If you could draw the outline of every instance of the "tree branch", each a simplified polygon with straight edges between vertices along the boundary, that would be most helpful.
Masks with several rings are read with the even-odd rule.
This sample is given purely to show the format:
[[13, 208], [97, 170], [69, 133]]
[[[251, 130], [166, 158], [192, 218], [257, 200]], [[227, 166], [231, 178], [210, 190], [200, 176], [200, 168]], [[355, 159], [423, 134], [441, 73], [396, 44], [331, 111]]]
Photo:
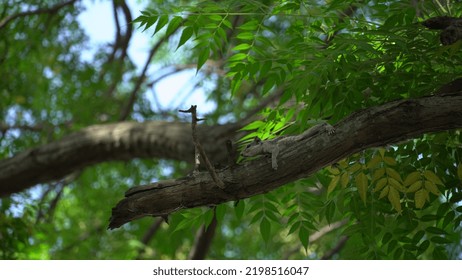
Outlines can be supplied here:
[[49, 8], [42, 8], [30, 11], [22, 12], [12, 15], [8, 16], [0, 21], [0, 30], [4, 27], [10, 22], [16, 19], [16, 18], [23, 17], [31, 15], [46, 14], [46, 13], [50, 14], [54, 14], [55, 13], [60, 9], [66, 6], [74, 4], [77, 0], [71, 0], [66, 2], [58, 4]]
[[[135, 158], [164, 158], [192, 162], [194, 153], [189, 123], [153, 121], [144, 123], [128, 122], [122, 122], [114, 124], [98, 125], [91, 126], [80, 131], [69, 135], [57, 141], [27, 150], [11, 158], [0, 160], [0, 197], [21, 191], [34, 185], [60, 179], [68, 174], [80, 169], [97, 163], [114, 160], [129, 160]], [[243, 124], [237, 123], [225, 125], [209, 126], [202, 125], [198, 126], [198, 136], [210, 158], [213, 162], [227, 164], [226, 141], [230, 139], [236, 140], [244, 134], [236, 132]]]
[[266, 157], [260, 157], [240, 165], [232, 169], [228, 168], [217, 170], [217, 174], [225, 184], [225, 190], [216, 187], [215, 183], [207, 172], [202, 172], [195, 175], [165, 186], [160, 183], [144, 186], [141, 192], [131, 192], [113, 208], [109, 228], [113, 229], [133, 220], [150, 215], [154, 216], [167, 215], [180, 209], [211, 205], [216, 205], [229, 201], [246, 198], [271, 191], [285, 184], [310, 175], [322, 168], [367, 148], [383, 146], [421, 135], [425, 133], [462, 128], [462, 95], [458, 94], [439, 96], [433, 96], [395, 101], [356, 112], [335, 125], [336, 133], [331, 135], [321, 131], [310, 138], [301, 140], [288, 147], [281, 148], [278, 160], [281, 164], [277, 170], [273, 170], [271, 166], [271, 160]]

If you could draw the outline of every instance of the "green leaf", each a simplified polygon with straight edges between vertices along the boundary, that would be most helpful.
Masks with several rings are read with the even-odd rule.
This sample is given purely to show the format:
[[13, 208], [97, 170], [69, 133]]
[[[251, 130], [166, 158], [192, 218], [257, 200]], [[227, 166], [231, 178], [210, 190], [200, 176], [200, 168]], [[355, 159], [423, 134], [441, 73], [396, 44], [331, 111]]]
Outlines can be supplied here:
[[443, 228], [447, 226], [451, 223], [453, 223], [455, 219], [455, 215], [454, 211], [449, 211], [446, 215], [443, 220], [443, 225], [442, 223]]
[[328, 224], [331, 224], [333, 218], [336, 211], [336, 206], [334, 202], [335, 201], [331, 201], [327, 204], [326, 209], [326, 217]]
[[294, 232], [299, 229], [299, 228], [301, 225], [301, 221], [296, 221], [290, 228], [288, 232], [288, 235], [292, 234]]
[[238, 27], [241, 30], [248, 30], [246, 31], [256, 30], [257, 26], [258, 28], [259, 23], [258, 21], [254, 19], [247, 22]]
[[429, 215], [425, 215], [420, 218], [421, 221], [433, 221], [438, 219], [438, 216], [431, 214], [427, 214]]
[[171, 19], [167, 28], [166, 35], [167, 36], [171, 35], [181, 24], [183, 22], [183, 18], [179, 16], [176, 16]]
[[299, 237], [300, 241], [305, 249], [306, 250], [309, 244], [309, 237], [310, 235], [308, 229], [303, 226], [302, 225], [299, 229]]
[[426, 233], [422, 230], [420, 230], [417, 232], [416, 233], [412, 239], [413, 244], [414, 243], [417, 243], [422, 239], [425, 234]]
[[240, 32], [236, 37], [237, 39], [244, 40], [253, 40], [255, 38], [255, 34], [251, 32]]
[[220, 21], [222, 20], [222, 16], [217, 14], [211, 14], [213, 15], [209, 15], [208, 18], [213, 21]]
[[382, 244], [384, 245], [388, 243], [392, 238], [392, 234], [390, 232], [386, 232], [388, 233], [385, 233], [382, 239]]
[[263, 239], [266, 243], [269, 241], [271, 232], [271, 225], [268, 219], [264, 218], [263, 218], [260, 223], [260, 231]]
[[181, 35], [178, 45], [176, 49], [177, 49], [183, 45], [190, 39], [193, 34], [193, 28], [189, 26], [185, 28], [184, 28]]
[[447, 234], [447, 232], [441, 229], [436, 227], [430, 226], [431, 227], [427, 227], [425, 230], [430, 233], [435, 234]]
[[154, 15], [151, 16], [147, 18], [146, 19], [146, 23], [145, 21], [146, 26], [145, 27], [142, 31], [143, 32], [147, 30], [149, 28], [156, 23], [159, 17]]
[[432, 256], [434, 260], [447, 260], [448, 258], [447, 254], [446, 254], [444, 249], [440, 247], [435, 247], [433, 251]]
[[245, 209], [245, 200], [239, 200], [241, 201], [237, 201], [235, 206], [234, 208], [236, 216], [239, 220], [241, 220], [243, 216]]
[[430, 239], [432, 243], [433, 242], [439, 244], [449, 244], [453, 243], [452, 241], [444, 237], [439, 236], [435, 236]]
[[243, 44], [240, 44], [234, 47], [233, 50], [236, 51], [242, 51], [250, 49], [252, 46], [246, 43], [241, 43]]
[[209, 58], [210, 53], [210, 49], [207, 47], [206, 47], [202, 49], [199, 54], [198, 59], [197, 65], [196, 72], [197, 73]]
[[168, 22], [169, 17], [167, 16], [169, 15], [161, 15], [159, 19], [155, 29], [154, 34], [155, 34], [161, 30]]
[[228, 59], [228, 61], [242, 61], [247, 58], [247, 54], [241, 53], [237, 53], [235, 54]]
[[430, 241], [428, 240], [424, 240], [419, 246], [418, 253], [419, 255], [426, 251], [428, 248], [430, 244]]

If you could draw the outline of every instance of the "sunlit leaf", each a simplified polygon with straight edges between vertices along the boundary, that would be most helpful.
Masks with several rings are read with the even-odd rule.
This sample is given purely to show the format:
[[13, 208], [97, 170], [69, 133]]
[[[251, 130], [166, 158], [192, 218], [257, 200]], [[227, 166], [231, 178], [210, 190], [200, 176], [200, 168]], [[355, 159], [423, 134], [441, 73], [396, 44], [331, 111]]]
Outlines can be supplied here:
[[163, 15], [161, 16], [160, 16], [155, 29], [154, 34], [156, 34], [158, 32], [167, 24], [169, 19], [168, 15]]
[[189, 26], [185, 28], [184, 28], [181, 35], [177, 48], [177, 49], [183, 45], [190, 39], [193, 34], [193, 28]]
[[174, 16], [170, 21], [167, 28], [166, 35], [170, 35], [171, 34], [180, 26], [183, 21], [183, 18], [179, 16]]

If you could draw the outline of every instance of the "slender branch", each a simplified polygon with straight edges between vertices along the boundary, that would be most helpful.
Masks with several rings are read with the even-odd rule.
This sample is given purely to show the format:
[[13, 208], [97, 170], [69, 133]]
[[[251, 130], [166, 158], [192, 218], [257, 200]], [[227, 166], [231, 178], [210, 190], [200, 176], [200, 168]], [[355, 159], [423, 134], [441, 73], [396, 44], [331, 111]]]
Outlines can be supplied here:
[[46, 14], [53, 14], [55, 13], [62, 8], [66, 6], [74, 4], [77, 0], [69, 0], [69, 1], [62, 3], [56, 5], [49, 8], [40, 8], [35, 10], [23, 12], [8, 16], [0, 21], [0, 29], [4, 28], [8, 23], [18, 18], [27, 16], [31, 15]]
[[195, 169], [198, 173], [201, 161], [198, 159], [201, 158], [203, 163], [209, 172], [212, 178], [215, 182], [219, 188], [224, 189], [224, 184], [217, 174], [215, 170], [207, 156], [199, 140], [198, 140], [196, 127], [197, 125], [197, 121], [202, 120], [197, 118], [197, 106], [193, 105], [187, 110], [180, 110], [180, 112], [187, 113], [191, 113], [192, 117], [191, 125], [192, 127], [192, 137], [195, 148]]
[[146, 74], [149, 68], [151, 61], [158, 50], [162, 45], [171, 36], [180, 28], [181, 24], [170, 34], [172, 35], [162, 37], [156, 45], [154, 45], [149, 54], [142, 71], [137, 80], [133, 89], [130, 94], [130, 96], [127, 103], [123, 109], [119, 118], [119, 120], [126, 120], [133, 108], [134, 102], [135, 104], [137, 94], [141, 87], [146, 77]]

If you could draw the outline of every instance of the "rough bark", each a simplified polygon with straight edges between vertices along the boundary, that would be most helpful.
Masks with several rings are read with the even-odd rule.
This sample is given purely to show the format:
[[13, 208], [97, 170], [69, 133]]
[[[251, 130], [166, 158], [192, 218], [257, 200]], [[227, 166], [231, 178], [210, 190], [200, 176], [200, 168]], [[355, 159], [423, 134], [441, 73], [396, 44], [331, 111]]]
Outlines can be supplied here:
[[[101, 162], [115, 160], [129, 160], [135, 158], [158, 158], [179, 160], [193, 162], [194, 156], [194, 148], [192, 141], [190, 123], [154, 121], [145, 123], [127, 122], [122, 122], [114, 124], [98, 125], [91, 126], [51, 143], [27, 150], [12, 157], [0, 161], [0, 197], [21, 191], [34, 185], [60, 179], [77, 170]], [[218, 163], [227, 163], [226, 140], [230, 139], [234, 140], [241, 135], [235, 132], [242, 124], [230, 124], [219, 126], [198, 126], [198, 136], [211, 160]]]
[[261, 157], [243, 163], [233, 168], [225, 168], [217, 171], [218, 176], [225, 184], [225, 190], [219, 189], [207, 172], [198, 173], [190, 177], [165, 182], [161, 182], [129, 190], [124, 198], [113, 208], [109, 228], [113, 229], [133, 220], [146, 216], [156, 216], [167, 215], [175, 211], [186, 208], [215, 205], [229, 201], [241, 199], [268, 192], [285, 184], [310, 175], [322, 168], [350, 155], [371, 147], [377, 147], [399, 142], [425, 133], [462, 128], [462, 94], [450, 94], [389, 102], [383, 105], [366, 109], [355, 113], [335, 125], [336, 133], [332, 135], [322, 132], [300, 141], [280, 151], [278, 158], [279, 168], [274, 171], [271, 166], [271, 159], [267, 157]]

